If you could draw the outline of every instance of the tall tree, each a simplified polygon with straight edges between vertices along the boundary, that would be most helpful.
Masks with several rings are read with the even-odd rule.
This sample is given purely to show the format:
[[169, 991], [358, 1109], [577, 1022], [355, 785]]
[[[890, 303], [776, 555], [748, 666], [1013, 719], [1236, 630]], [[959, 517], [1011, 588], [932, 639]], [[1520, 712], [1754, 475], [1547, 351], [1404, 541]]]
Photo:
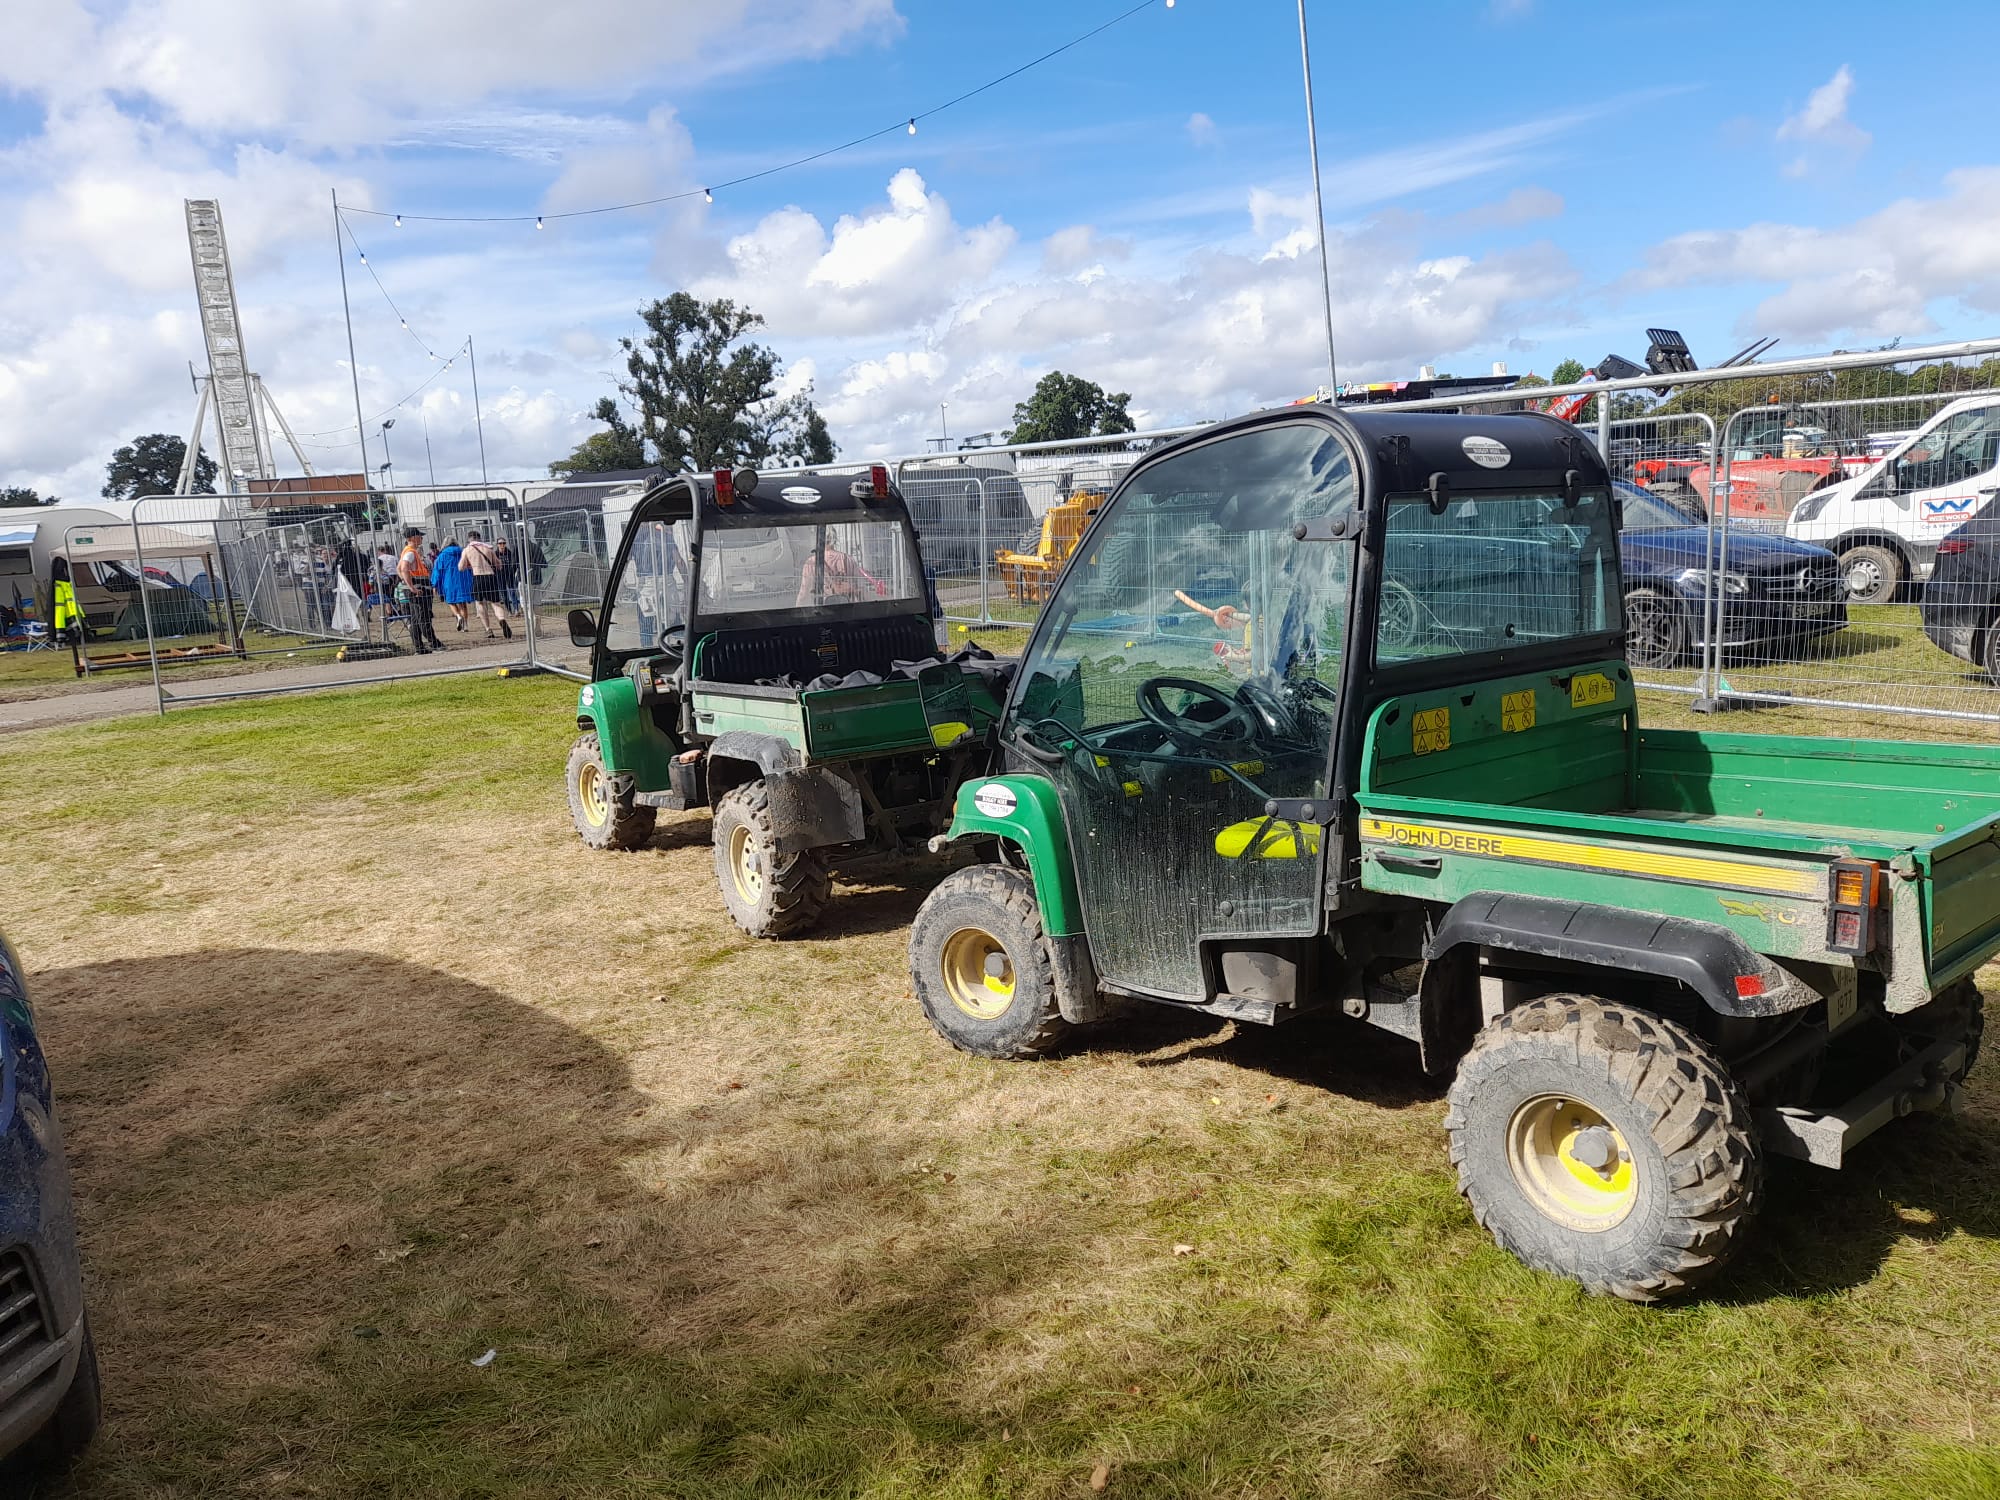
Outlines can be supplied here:
[[1060, 441], [1131, 432], [1136, 429], [1127, 411], [1130, 393], [1107, 394], [1097, 383], [1054, 370], [1038, 381], [1028, 401], [1015, 405], [1012, 442]]
[[593, 419], [606, 424], [608, 430], [593, 434], [580, 443], [568, 458], [549, 464], [550, 475], [556, 477], [587, 473], [599, 473], [644, 468], [647, 462], [644, 436], [626, 420], [613, 399], [600, 398], [591, 415]]
[[784, 400], [768, 402], [752, 414], [755, 442], [762, 450], [756, 461], [791, 467], [809, 467], [833, 462], [838, 451], [823, 416], [813, 405], [808, 395], [802, 392]]
[[43, 497], [32, 488], [14, 486], [0, 487], [0, 508], [12, 508], [51, 505], [58, 503], [58, 496]]
[[[183, 439], [164, 432], [144, 435], [115, 451], [107, 467], [107, 480], [100, 493], [104, 498], [131, 499], [146, 495], [165, 495], [173, 493], [187, 449]], [[197, 454], [193, 488], [195, 493], [215, 493], [214, 484], [219, 466], [204, 451]]]
[[725, 298], [704, 303], [683, 291], [640, 308], [646, 332], [638, 339], [622, 338], [630, 381], [620, 388], [638, 407], [643, 434], [665, 466], [673, 470], [708, 469], [755, 461], [757, 441], [750, 409], [772, 398], [780, 361], [768, 347], [744, 339], [764, 322], [760, 315]]

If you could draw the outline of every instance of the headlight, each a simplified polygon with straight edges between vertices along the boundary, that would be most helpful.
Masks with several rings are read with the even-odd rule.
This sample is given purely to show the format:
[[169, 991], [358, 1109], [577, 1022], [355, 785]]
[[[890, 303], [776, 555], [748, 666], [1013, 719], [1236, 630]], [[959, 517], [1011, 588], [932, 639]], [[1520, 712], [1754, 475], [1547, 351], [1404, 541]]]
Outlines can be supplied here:
[[[1674, 580], [1677, 587], [1688, 593], [1703, 594], [1707, 593], [1707, 571], [1699, 568], [1688, 568], [1676, 575]], [[1722, 589], [1725, 594], [1744, 594], [1749, 589], [1746, 575], [1726, 571], [1722, 576]]]
[[1808, 495], [1797, 504], [1791, 514], [1791, 520], [1799, 522], [1808, 522], [1814, 519], [1825, 507], [1831, 498], [1830, 494], [1822, 493]]

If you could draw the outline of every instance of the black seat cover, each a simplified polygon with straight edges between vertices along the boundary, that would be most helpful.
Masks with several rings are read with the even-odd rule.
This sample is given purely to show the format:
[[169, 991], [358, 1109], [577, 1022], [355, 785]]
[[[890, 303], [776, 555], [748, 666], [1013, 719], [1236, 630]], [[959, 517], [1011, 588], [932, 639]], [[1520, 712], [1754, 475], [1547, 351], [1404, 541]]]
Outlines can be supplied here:
[[718, 632], [700, 647], [699, 677], [706, 681], [746, 684], [789, 678], [805, 682], [825, 674], [844, 675], [858, 670], [888, 676], [894, 662], [932, 657], [937, 654], [932, 623], [927, 614]]

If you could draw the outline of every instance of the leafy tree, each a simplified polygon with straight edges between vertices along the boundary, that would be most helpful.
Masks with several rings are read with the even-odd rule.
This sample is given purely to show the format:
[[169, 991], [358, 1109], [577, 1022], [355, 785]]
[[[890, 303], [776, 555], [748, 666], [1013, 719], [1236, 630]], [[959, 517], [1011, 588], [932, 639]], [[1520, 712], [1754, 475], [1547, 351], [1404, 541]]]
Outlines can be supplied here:
[[58, 503], [58, 497], [52, 496], [44, 498], [31, 488], [15, 486], [0, 487], [0, 508], [12, 508], [51, 505]]
[[1556, 365], [1549, 378], [1549, 384], [1559, 386], [1577, 383], [1587, 372], [1586, 367], [1579, 361], [1573, 358], [1567, 358]]
[[644, 435], [626, 421], [613, 399], [601, 398], [591, 413], [592, 419], [607, 424], [608, 430], [593, 434], [580, 443], [568, 458], [550, 463], [549, 470], [553, 477], [638, 469], [647, 466]]
[[[185, 456], [186, 446], [183, 438], [162, 432], [137, 437], [133, 442], [116, 450], [107, 466], [107, 480], [100, 495], [114, 499], [132, 499], [140, 496], [173, 494]], [[214, 482], [218, 472], [217, 463], [203, 452], [197, 452], [193, 492], [206, 494], [215, 493]]]
[[1132, 432], [1136, 428], [1128, 413], [1129, 393], [1107, 394], [1097, 383], [1053, 370], [1038, 381], [1028, 401], [1015, 405], [1012, 442], [1062, 441]]
[[807, 394], [799, 393], [783, 401], [768, 403], [753, 416], [757, 442], [763, 450], [758, 461], [789, 467], [809, 467], [833, 462], [838, 451], [823, 416], [812, 404]]

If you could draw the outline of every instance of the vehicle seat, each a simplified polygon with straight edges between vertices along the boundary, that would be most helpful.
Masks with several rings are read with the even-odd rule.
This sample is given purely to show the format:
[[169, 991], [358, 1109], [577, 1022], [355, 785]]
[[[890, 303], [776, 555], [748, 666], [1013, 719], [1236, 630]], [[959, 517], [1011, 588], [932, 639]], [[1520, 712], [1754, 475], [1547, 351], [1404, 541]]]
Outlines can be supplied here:
[[705, 639], [698, 648], [696, 676], [705, 681], [744, 684], [790, 678], [802, 683], [826, 673], [845, 675], [859, 670], [887, 676], [895, 662], [926, 659], [937, 655], [933, 626], [928, 616], [911, 615], [716, 633]]

